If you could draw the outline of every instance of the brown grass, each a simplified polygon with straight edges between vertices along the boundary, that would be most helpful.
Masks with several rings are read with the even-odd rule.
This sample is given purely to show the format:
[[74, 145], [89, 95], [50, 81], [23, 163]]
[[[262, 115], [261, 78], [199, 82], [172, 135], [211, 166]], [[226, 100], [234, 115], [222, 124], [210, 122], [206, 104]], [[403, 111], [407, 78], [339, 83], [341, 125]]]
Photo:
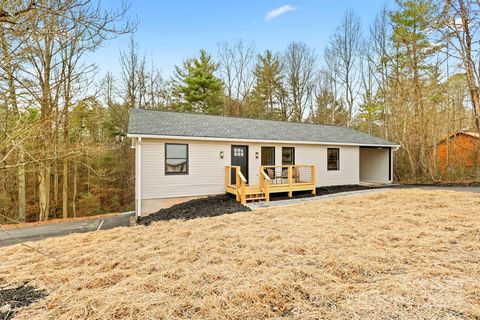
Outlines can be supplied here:
[[291, 318], [312, 319], [317, 318], [420, 319], [480, 319], [480, 199], [479, 194], [442, 191], [392, 190], [375, 194], [347, 197], [288, 207], [185, 221], [160, 222], [148, 227], [125, 228], [44, 240], [33, 244], [57, 259], [47, 258], [21, 246], [0, 249], [0, 284], [31, 280], [33, 284], [48, 290], [50, 294], [47, 298], [24, 309], [16, 316], [20, 319], [50, 318], [55, 319], [170, 319], [175, 318], [230, 319]]

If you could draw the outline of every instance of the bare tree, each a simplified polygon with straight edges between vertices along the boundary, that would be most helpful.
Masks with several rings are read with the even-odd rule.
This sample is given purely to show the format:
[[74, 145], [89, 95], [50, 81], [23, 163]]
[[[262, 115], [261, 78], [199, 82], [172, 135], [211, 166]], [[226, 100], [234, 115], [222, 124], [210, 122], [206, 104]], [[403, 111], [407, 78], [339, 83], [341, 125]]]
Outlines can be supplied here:
[[[341, 85], [337, 76], [340, 62], [337, 56], [333, 55], [331, 51], [326, 50], [323, 57], [323, 66], [320, 71], [320, 75], [317, 88], [317, 107], [321, 107], [321, 105], [318, 105], [319, 96], [331, 95], [330, 100], [338, 102], [343, 110], [345, 102], [342, 95]], [[334, 113], [331, 114], [330, 123], [333, 124], [335, 117]]]
[[367, 70], [368, 70], [373, 78], [373, 89], [376, 93], [376, 97], [383, 105], [382, 115], [383, 135], [387, 140], [389, 138], [389, 134], [388, 130], [389, 126], [389, 110], [386, 98], [389, 78], [391, 59], [389, 51], [390, 47], [389, 39], [391, 35], [389, 28], [388, 13], [386, 7], [383, 7], [379, 13], [376, 16], [369, 29], [369, 36], [364, 44], [365, 52], [364, 56], [366, 60], [365, 62]]
[[450, 46], [456, 53], [457, 58], [462, 62], [466, 75], [470, 96], [471, 102], [473, 106], [475, 121], [477, 129], [480, 133], [480, 49], [478, 45], [480, 40], [480, 2], [476, 1], [452, 0], [446, 0], [442, 23], [445, 38], [449, 41]]
[[40, 6], [36, 0], [20, 1], [2, 0], [0, 3], [0, 23], [14, 24], [14, 25], [18, 24], [20, 19], [24, 16], [31, 12], [40, 8]]
[[[7, 140], [6, 135], [8, 131], [9, 121], [9, 114], [11, 109], [18, 124], [19, 113], [16, 84], [14, 80], [17, 69], [13, 57], [9, 54], [13, 40], [11, 36], [9, 37], [4, 29], [0, 29], [0, 36], [1, 56], [3, 56], [3, 63], [0, 64], [0, 70], [3, 70], [5, 75], [1, 80], [5, 80], [6, 87], [5, 104], [5, 127], [0, 132], [0, 137], [5, 140]], [[18, 170], [17, 174], [18, 180], [18, 221], [25, 221], [25, 209], [26, 205], [25, 186], [25, 181], [24, 148], [23, 143], [19, 143], [17, 147], [18, 159]], [[0, 148], [0, 159], [2, 154], [2, 148]]]
[[290, 113], [293, 121], [304, 121], [305, 111], [310, 109], [314, 98], [314, 89], [317, 76], [317, 56], [313, 49], [309, 48], [303, 43], [292, 42], [287, 48], [283, 55], [283, 70], [285, 74], [284, 78], [288, 101], [291, 108]]
[[168, 88], [168, 84], [163, 78], [159, 69], [155, 67], [152, 60], [148, 73], [145, 74], [146, 79], [144, 80], [145, 84], [145, 100], [144, 104], [146, 108], [153, 109], [167, 109], [170, 103], [167, 97], [169, 96]]
[[310, 119], [313, 123], [337, 125], [345, 125], [347, 121], [347, 112], [344, 107], [342, 100], [338, 98], [336, 81], [334, 75], [331, 74], [329, 69], [320, 71], [318, 83], [315, 89], [315, 104], [314, 109], [311, 110]]
[[[22, 24], [28, 32], [20, 33], [16, 30], [11, 31], [17, 38], [18, 45], [7, 54], [3, 54], [4, 59], [10, 57], [23, 61], [16, 65], [17, 72], [8, 78], [15, 81], [16, 85], [28, 94], [27, 100], [21, 104], [24, 108], [26, 103], [39, 109], [38, 119], [42, 126], [41, 133], [37, 138], [35, 148], [27, 153], [28, 158], [37, 164], [38, 174], [39, 220], [47, 220], [50, 212], [52, 168], [56, 168], [61, 140], [59, 134], [61, 128], [69, 123], [64, 118], [73, 102], [74, 90], [80, 88], [81, 79], [88, 79], [95, 68], [93, 64], [82, 64], [84, 55], [93, 51], [105, 40], [131, 31], [134, 25], [123, 21], [129, 6], [123, 5], [119, 11], [104, 11], [98, 2], [91, 0], [77, 0], [69, 1], [54, 0], [46, 2], [34, 2]], [[55, 173], [54, 194], [57, 194], [58, 176]], [[64, 142], [68, 133], [64, 131]]]
[[325, 50], [325, 57], [330, 62], [335, 59], [338, 61], [334, 63], [336, 76], [343, 89], [343, 98], [348, 108], [348, 125], [352, 124], [354, 112], [354, 107], [356, 99], [359, 93], [360, 75], [360, 52], [362, 44], [362, 38], [360, 20], [353, 12], [349, 10], [345, 14], [342, 21], [333, 34], [331, 38], [328, 46]]
[[252, 89], [255, 81], [254, 74], [254, 67], [256, 54], [253, 44], [246, 44], [241, 40], [231, 45], [225, 42], [218, 44], [219, 74], [224, 84], [226, 100], [224, 113], [229, 114], [240, 115], [243, 102]]
[[140, 55], [138, 45], [132, 36], [129, 43], [128, 48], [126, 52], [120, 52], [120, 61], [122, 69], [121, 75], [122, 89], [121, 97], [123, 100], [127, 108], [142, 108], [142, 103], [144, 98], [145, 72], [145, 67], [146, 61], [145, 57]]

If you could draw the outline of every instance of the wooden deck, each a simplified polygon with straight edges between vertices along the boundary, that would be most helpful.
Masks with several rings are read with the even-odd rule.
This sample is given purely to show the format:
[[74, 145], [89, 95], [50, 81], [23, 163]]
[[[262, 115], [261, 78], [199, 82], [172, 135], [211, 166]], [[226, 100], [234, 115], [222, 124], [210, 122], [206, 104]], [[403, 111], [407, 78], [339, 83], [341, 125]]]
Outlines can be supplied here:
[[[264, 201], [269, 202], [271, 193], [276, 193], [287, 192], [289, 197], [293, 197], [293, 192], [298, 191], [311, 191], [314, 195], [316, 192], [316, 170], [314, 165], [294, 165], [290, 166], [261, 166], [259, 169], [259, 182], [257, 185], [253, 184], [248, 184], [246, 179], [240, 171], [240, 167], [236, 166], [225, 166], [225, 192], [236, 195], [236, 199], [244, 205], [248, 201]], [[235, 184], [231, 183], [231, 176], [235, 173]]]

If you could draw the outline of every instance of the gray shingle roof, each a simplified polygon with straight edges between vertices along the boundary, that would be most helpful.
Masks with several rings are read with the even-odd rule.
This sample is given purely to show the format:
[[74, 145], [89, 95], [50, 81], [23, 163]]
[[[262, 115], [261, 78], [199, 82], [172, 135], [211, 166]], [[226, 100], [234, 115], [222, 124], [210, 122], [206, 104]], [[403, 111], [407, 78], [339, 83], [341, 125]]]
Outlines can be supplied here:
[[345, 127], [265, 120], [251, 119], [184, 113], [131, 109], [128, 131], [129, 134], [148, 135], [216, 138], [247, 140], [267, 140], [301, 142], [336, 143], [362, 145], [396, 146], [396, 144], [374, 136]]

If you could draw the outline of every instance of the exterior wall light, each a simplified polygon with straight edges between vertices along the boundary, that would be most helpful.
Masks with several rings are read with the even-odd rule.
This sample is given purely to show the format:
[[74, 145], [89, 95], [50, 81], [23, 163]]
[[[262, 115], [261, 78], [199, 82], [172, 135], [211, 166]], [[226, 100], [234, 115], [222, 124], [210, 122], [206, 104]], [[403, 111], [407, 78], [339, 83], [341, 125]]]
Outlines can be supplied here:
[[257, 152], [259, 151], [255, 152], [255, 158], [258, 159], [259, 159], [259, 152]]
[[220, 151], [220, 158], [223, 159], [224, 157], [224, 152], [222, 151]]

